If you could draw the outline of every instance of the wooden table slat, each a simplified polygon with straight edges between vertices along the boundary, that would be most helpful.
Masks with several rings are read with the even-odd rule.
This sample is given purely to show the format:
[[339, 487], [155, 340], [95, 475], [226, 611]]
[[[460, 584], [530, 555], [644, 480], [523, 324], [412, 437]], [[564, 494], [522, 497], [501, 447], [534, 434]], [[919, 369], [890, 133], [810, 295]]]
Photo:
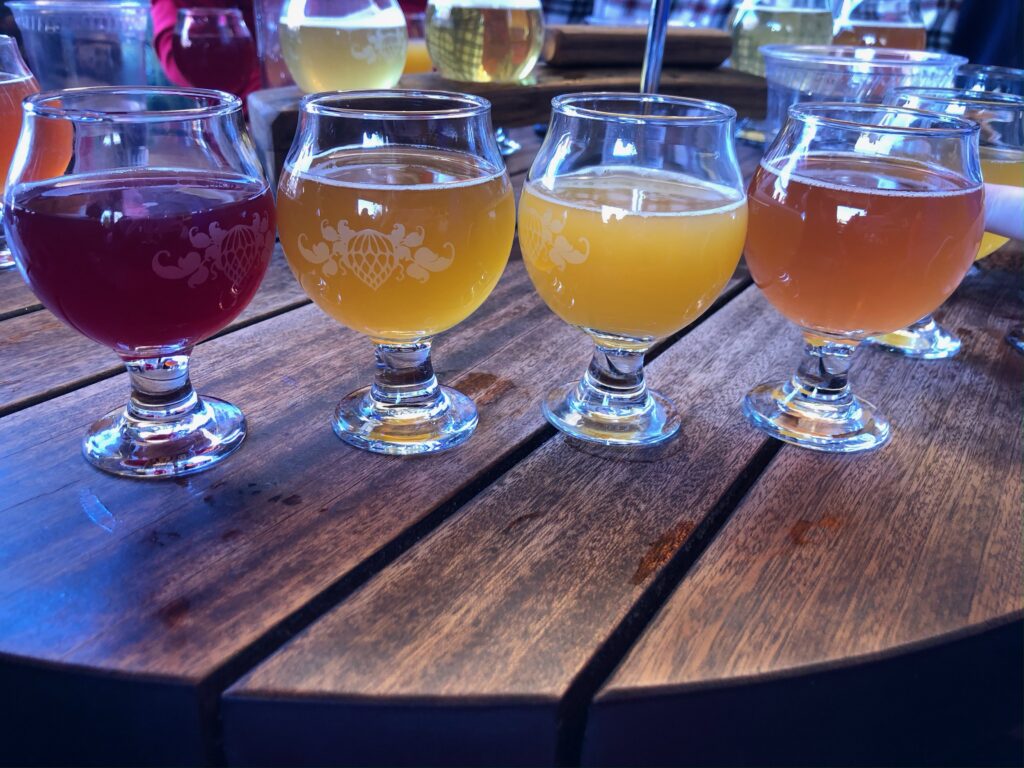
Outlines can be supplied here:
[[[985, 763], [1021, 753], [1019, 726], [1024, 697], [1022, 555], [1021, 399], [1024, 359], [1002, 341], [1007, 330], [1024, 316], [1013, 273], [994, 271], [968, 281], [937, 317], [962, 337], [965, 346], [956, 358], [942, 362], [912, 361], [872, 349], [863, 349], [854, 374], [854, 386], [888, 414], [895, 432], [890, 444], [878, 452], [850, 458], [784, 448], [597, 698], [588, 727], [587, 761], [594, 764], [745, 763]], [[944, 647], [957, 637], [973, 637], [955, 652]], [[703, 724], [680, 738], [679, 723]], [[814, 675], [849, 667], [823, 679], [814, 687]], [[907, 655], [906, 668], [884, 662]], [[873, 690], [871, 706], [864, 706], [864, 692]], [[1011, 623], [1004, 633], [983, 631]]]

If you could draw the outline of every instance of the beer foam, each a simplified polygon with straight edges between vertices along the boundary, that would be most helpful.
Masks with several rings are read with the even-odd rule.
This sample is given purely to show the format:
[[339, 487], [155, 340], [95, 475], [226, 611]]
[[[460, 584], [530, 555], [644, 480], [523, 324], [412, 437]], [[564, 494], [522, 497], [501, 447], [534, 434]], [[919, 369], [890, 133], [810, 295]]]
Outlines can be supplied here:
[[[795, 157], [791, 155], [775, 160], [776, 167], [769, 165], [767, 160], [762, 159], [760, 166], [763, 170], [773, 175], [796, 181], [809, 186], [841, 192], [892, 197], [927, 198], [952, 197], [975, 193], [981, 188], [981, 184], [966, 188], [945, 190], [931, 189], [886, 189], [831, 182], [812, 175], [790, 170], [786, 166], [794, 163]], [[826, 155], [806, 155], [801, 157], [847, 159], [854, 159], [860, 162], [883, 159], [869, 156], [845, 153], [837, 153]], [[906, 167], [918, 168], [946, 178], [951, 173], [947, 170], [911, 161], [903, 161]], [[881, 177], [878, 172], [871, 173], [871, 168], [856, 171], [869, 179], [877, 180]]]
[[[531, 194], [551, 204], [599, 214], [648, 218], [672, 217], [677, 218], [721, 214], [741, 208], [747, 203], [745, 195], [724, 185], [704, 181], [684, 174], [632, 168], [627, 166], [606, 166], [589, 175], [571, 175], [555, 179], [555, 190], [545, 189], [536, 181], [527, 184], [526, 189]], [[603, 189], [625, 191], [629, 187], [615, 176], [653, 181], [660, 189], [649, 184], [647, 191], [662, 192], [665, 198], [672, 198], [671, 186], [684, 187], [692, 192], [696, 190], [711, 190], [726, 201], [724, 205], [704, 208], [662, 211], [637, 211], [614, 204], [607, 199], [603, 201], [595, 194], [596, 199], [586, 200], [573, 199], [563, 194], [559, 194], [558, 185], [560, 181], [574, 191], [592, 190], [596, 193]], [[693, 195], [688, 196], [678, 195], [681, 204], [693, 203]], [[643, 189], [643, 185], [635, 185], [634, 191]], [[572, 184], [582, 180], [586, 184]]]
[[328, 17], [306, 16], [301, 12], [302, 4], [296, 3], [294, 7], [300, 11], [280, 18], [280, 24], [290, 29], [309, 28], [344, 30], [363, 29], [378, 29], [406, 28], [405, 18], [398, 6], [382, 9], [372, 6], [364, 10], [342, 17]]
[[431, 5], [437, 10], [446, 12], [450, 9], [456, 7], [467, 10], [479, 9], [494, 10], [532, 10], [541, 11], [542, 7], [539, 0], [478, 0], [467, 4], [461, 0], [457, 3], [450, 0], [432, 0]]

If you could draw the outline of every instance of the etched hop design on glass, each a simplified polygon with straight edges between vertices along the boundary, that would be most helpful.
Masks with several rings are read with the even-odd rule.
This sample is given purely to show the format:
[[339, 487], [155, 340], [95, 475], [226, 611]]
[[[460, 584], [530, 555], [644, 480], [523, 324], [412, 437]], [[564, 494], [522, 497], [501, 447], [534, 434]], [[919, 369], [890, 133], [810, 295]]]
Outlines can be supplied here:
[[475, 406], [467, 396], [437, 384], [430, 361], [431, 338], [468, 318], [492, 292], [507, 262], [514, 231], [514, 201], [490, 123], [490, 104], [481, 98], [440, 92], [370, 91], [308, 96], [301, 103], [299, 129], [285, 165], [278, 191], [281, 242], [291, 267], [304, 291], [330, 316], [376, 343], [377, 374], [373, 385], [350, 394], [337, 407], [333, 428], [343, 440], [362, 449], [391, 454], [427, 453], [453, 447], [468, 439], [478, 422]]
[[890, 436], [889, 424], [874, 406], [852, 394], [847, 376], [855, 350], [864, 338], [894, 331], [933, 311], [954, 291], [977, 255], [983, 232], [983, 195], [977, 124], [961, 118], [894, 106], [810, 103], [791, 107], [788, 121], [760, 163], [749, 188], [750, 220], [745, 256], [753, 278], [773, 307], [803, 330], [806, 353], [792, 379], [758, 385], [746, 397], [742, 408], [752, 424], [775, 438], [805, 447], [832, 452], [854, 452], [880, 447]]
[[538, 294], [559, 317], [590, 335], [597, 348], [584, 378], [551, 390], [543, 402], [543, 413], [554, 426], [573, 437], [609, 445], [641, 445], [661, 442], [678, 431], [681, 421], [671, 401], [646, 387], [643, 365], [644, 354], [657, 341], [689, 325], [711, 306], [735, 271], [746, 233], [746, 201], [732, 140], [735, 111], [717, 103], [689, 99], [629, 94], [581, 94], [556, 98], [547, 137], [531, 169], [519, 205], [519, 232], [524, 261]]
[[396, 0], [284, 0], [279, 21], [280, 43], [285, 62], [296, 84], [306, 93], [334, 90], [389, 88], [397, 84], [405, 66], [408, 40], [406, 20]]
[[[986, 183], [1024, 187], [1024, 98], [1008, 94], [958, 88], [901, 88], [893, 91], [887, 98], [887, 103], [962, 117], [977, 123], [980, 127], [979, 147], [982, 175]], [[918, 359], [945, 359], [958, 354], [962, 341], [951, 331], [943, 327], [930, 314], [907, 327], [869, 340], [884, 349]], [[1007, 238], [985, 232], [976, 259], [983, 259], [1007, 243]]]
[[172, 477], [208, 468], [239, 447], [247, 431], [244, 416], [235, 405], [195, 394], [188, 376], [189, 357], [195, 344], [223, 329], [249, 304], [265, 273], [274, 244], [275, 216], [272, 195], [244, 126], [240, 99], [227, 93], [194, 89], [127, 87], [95, 87], [35, 95], [26, 101], [24, 124], [4, 200], [4, 224], [22, 274], [44, 305], [79, 332], [113, 349], [127, 364], [132, 390], [128, 406], [113, 411], [91, 427], [82, 448], [87, 459], [104, 471], [135, 477]]

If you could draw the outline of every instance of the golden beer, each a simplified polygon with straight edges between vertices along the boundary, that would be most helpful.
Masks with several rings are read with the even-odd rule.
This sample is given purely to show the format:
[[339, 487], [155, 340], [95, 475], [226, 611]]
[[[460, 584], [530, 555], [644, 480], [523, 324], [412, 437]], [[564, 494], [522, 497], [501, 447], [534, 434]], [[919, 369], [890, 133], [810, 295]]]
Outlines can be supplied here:
[[426, 16], [426, 36], [430, 57], [444, 78], [477, 82], [518, 82], [532, 71], [539, 57], [544, 37], [543, 18], [540, 3], [533, 0], [485, 1], [466, 5], [446, 2], [430, 2]]
[[331, 317], [376, 341], [401, 342], [425, 339], [454, 326], [475, 311], [494, 288], [506, 265], [514, 232], [514, 205], [510, 185], [502, 169], [489, 167], [478, 160], [459, 153], [401, 147], [393, 150], [337, 150], [314, 158], [306, 171], [297, 173], [286, 165], [278, 193], [279, 234], [288, 261], [303, 290]]
[[[984, 180], [988, 183], [1019, 187], [1024, 187], [1024, 153], [1019, 150], [1010, 150], [987, 147], [982, 146], [980, 150], [982, 173]], [[1004, 245], [1009, 240], [1001, 236], [986, 232], [983, 236], [977, 258], [981, 259], [989, 255]]]
[[540, 180], [526, 184], [520, 201], [519, 232], [523, 258], [536, 289], [548, 306], [566, 322], [583, 328], [635, 338], [662, 338], [688, 325], [711, 306], [735, 270], [746, 235], [747, 208], [742, 193], [679, 174], [610, 166], [583, 174], [558, 177], [550, 190]]
[[279, 28], [281, 47], [286, 63], [297, 85], [306, 93], [333, 90], [392, 88], [401, 76], [406, 58], [407, 33], [404, 18], [396, 6], [364, 20], [314, 17], [293, 19], [282, 18]]

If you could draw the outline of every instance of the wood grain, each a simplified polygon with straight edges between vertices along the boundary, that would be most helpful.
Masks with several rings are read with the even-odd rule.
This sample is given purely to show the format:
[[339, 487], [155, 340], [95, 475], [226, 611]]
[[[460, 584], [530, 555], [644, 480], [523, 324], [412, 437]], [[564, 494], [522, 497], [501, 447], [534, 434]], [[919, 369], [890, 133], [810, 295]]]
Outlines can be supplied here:
[[[633, 451], [595, 449], [557, 436], [527, 458], [431, 536], [229, 690], [224, 710], [227, 752], [233, 764], [549, 764], [555, 760], [560, 727], [580, 703], [569, 692], [658, 579], [765, 444], [761, 436], [745, 426], [737, 408], [739, 371], [750, 374], [777, 363], [794, 334], [754, 291], [747, 291], [657, 358], [649, 369], [654, 385], [677, 401], [685, 416], [682, 436], [661, 449]], [[551, 384], [560, 380], [549, 372], [542, 379]]]
[[[588, 730], [587, 761], [598, 764], [735, 763], [867, 764], [900, 763], [986, 764], [1021, 755], [1019, 725], [1024, 697], [1020, 624], [996, 634], [984, 631], [1022, 617], [1021, 423], [1024, 359], [1002, 341], [1007, 329], [1023, 315], [1012, 273], [990, 272], [980, 279], [969, 279], [939, 317], [965, 340], [961, 355], [948, 362], [914, 362], [871, 349], [863, 350], [853, 384], [889, 415], [895, 432], [890, 444], [879, 452], [851, 458], [785, 448], [778, 456], [597, 698]], [[918, 656], [903, 669], [884, 660], [968, 635], [957, 655], [944, 650]], [[702, 723], [681, 740], [678, 723]], [[839, 670], [814, 684], [815, 672]], [[728, 718], [728, 727], [715, 726], [715, 717]]]
[[[0, 355], [5, 362], [0, 378], [0, 415], [12, 412], [103, 378], [114, 375], [123, 369], [122, 363], [111, 350], [88, 339], [62, 322], [46, 309], [4, 320], [0, 325]], [[286, 263], [278, 245], [266, 275], [252, 303], [227, 327], [226, 332], [308, 303]]]
[[[284, 638], [316, 600], [335, 601], [393, 548], [409, 546], [419, 526], [428, 526], [518, 453], [544, 426], [537, 404], [543, 387], [581, 369], [588, 354], [578, 335], [540, 304], [520, 263], [514, 262], [482, 310], [438, 342], [439, 376], [476, 398], [482, 418], [478, 433], [462, 449], [439, 456], [406, 461], [359, 452], [338, 442], [327, 424], [336, 400], [369, 379], [370, 343], [325, 318], [314, 306], [303, 307], [202, 345], [195, 359], [197, 388], [240, 404], [249, 419], [250, 433], [244, 448], [221, 467], [176, 483], [127, 482], [94, 471], [79, 457], [79, 440], [89, 422], [125, 398], [123, 375], [0, 419], [0, 475], [6, 488], [0, 504], [0, 687], [17, 680], [26, 700], [9, 717], [5, 749], [15, 762], [41, 753], [50, 762], [143, 761], [196, 762], [216, 757], [211, 731], [217, 719], [211, 698], [223, 681]], [[144, 731], [119, 735], [141, 706], [150, 714]], [[65, 680], [56, 695], [45, 679]], [[106, 692], [101, 701], [89, 698], [92, 689]]]
[[39, 309], [42, 306], [25, 283], [17, 269], [0, 270], [0, 320], [10, 317]]
[[[596, 67], [629, 66], [638, 67], [642, 65], [647, 35], [646, 26], [611, 26], [578, 24], [574, 25], [554, 25], [547, 27], [541, 58], [550, 67]], [[719, 67], [729, 56], [733, 48], [730, 34], [720, 29], [673, 27], [667, 31], [663, 62], [666, 67]]]

